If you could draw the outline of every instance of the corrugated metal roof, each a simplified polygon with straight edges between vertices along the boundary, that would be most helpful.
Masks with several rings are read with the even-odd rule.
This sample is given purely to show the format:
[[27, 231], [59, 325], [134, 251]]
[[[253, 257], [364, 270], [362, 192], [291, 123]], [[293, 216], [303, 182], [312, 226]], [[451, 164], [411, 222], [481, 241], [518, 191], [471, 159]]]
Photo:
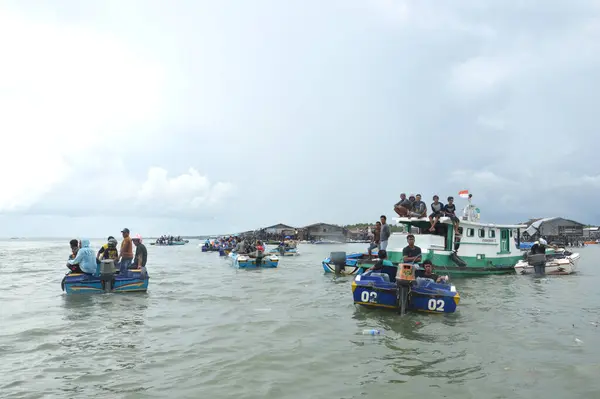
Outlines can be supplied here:
[[543, 218], [536, 221], [531, 224], [525, 231], [526, 232], [531, 236], [537, 232], [540, 228], [543, 223], [548, 222], [555, 220], [560, 219], [581, 225], [583, 225], [580, 223], [572, 220], [566, 219], [559, 217], [549, 217], [547, 218]]

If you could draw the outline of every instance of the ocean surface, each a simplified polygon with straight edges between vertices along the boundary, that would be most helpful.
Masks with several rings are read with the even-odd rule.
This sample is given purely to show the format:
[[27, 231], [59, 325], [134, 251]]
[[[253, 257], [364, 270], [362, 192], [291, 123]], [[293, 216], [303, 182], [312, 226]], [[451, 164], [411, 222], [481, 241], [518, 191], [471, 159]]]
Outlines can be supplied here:
[[[541, 278], [512, 275], [453, 280], [462, 298], [456, 315], [410, 314], [402, 318], [392, 311], [361, 309], [352, 304], [351, 277], [338, 278], [324, 274], [320, 262], [331, 250], [362, 251], [366, 244], [328, 245], [300, 245], [301, 256], [282, 258], [279, 268], [251, 271], [237, 270], [216, 253], [202, 253], [196, 240], [184, 246], [158, 247], [148, 245], [150, 286], [147, 294], [112, 294], [66, 297], [60, 286], [69, 252], [68, 240], [0, 240], [0, 398], [328, 398], [541, 398], [600, 398], [600, 245], [573, 250], [582, 254], [577, 275]], [[383, 336], [362, 336], [363, 329], [383, 329]], [[96, 249], [104, 242], [96, 240], [91, 243]]]

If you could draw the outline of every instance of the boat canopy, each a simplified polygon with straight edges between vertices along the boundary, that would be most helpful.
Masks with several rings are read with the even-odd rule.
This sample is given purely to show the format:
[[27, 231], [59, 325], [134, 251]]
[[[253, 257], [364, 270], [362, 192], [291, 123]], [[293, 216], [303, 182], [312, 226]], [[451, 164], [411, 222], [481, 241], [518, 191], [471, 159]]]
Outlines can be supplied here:
[[525, 231], [529, 236], [533, 236], [534, 234], [538, 232], [543, 223], [552, 221], [560, 218], [556, 217], [549, 217], [547, 218], [543, 218], [536, 221], [531, 224]]

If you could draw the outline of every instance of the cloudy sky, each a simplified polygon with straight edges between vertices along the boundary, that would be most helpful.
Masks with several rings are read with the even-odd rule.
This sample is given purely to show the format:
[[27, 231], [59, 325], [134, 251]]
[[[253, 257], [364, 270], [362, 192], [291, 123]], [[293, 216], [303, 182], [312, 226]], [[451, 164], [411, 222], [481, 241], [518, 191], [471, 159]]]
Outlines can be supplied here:
[[374, 220], [382, 213], [390, 214], [400, 192], [422, 193], [428, 203], [434, 193], [444, 198], [469, 188], [482, 212], [482, 219], [491, 222], [517, 222], [530, 217], [563, 216], [587, 223], [599, 223], [600, 161], [598, 154], [598, 90], [600, 86], [600, 6], [598, 1], [526, 1], [276, 0], [160, 1], [156, 0], [56, 1], [3, 0], [0, 4], [0, 168], [0, 236], [105, 236], [126, 227], [146, 235], [234, 232], [277, 223], [304, 225], [315, 222], [346, 223]]

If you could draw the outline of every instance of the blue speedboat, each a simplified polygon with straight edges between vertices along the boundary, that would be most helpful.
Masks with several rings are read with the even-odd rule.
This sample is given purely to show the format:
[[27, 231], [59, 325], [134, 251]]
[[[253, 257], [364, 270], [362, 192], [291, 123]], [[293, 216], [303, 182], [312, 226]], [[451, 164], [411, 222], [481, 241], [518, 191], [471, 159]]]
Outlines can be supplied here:
[[[415, 277], [414, 280], [406, 280], [401, 283], [396, 281], [396, 275], [398, 268], [394, 266], [385, 266], [381, 272], [374, 272], [370, 271], [356, 276], [352, 284], [353, 299], [354, 303], [368, 307], [393, 309], [400, 310], [401, 306], [402, 290], [405, 286], [405, 309], [410, 310], [434, 313], [455, 313], [460, 297], [454, 285], [447, 283], [435, 283], [432, 279]], [[413, 268], [413, 265], [402, 265], [400, 266]]]
[[534, 244], [534, 242], [520, 242], [519, 245], [519, 249], [523, 250], [527, 250], [531, 249], [531, 248]]
[[372, 253], [372, 257], [370, 260], [367, 253], [353, 253], [347, 254], [344, 252], [332, 252], [328, 258], [326, 258], [321, 262], [325, 273], [336, 273], [336, 260], [340, 260], [345, 258], [345, 262], [344, 266], [340, 272], [341, 272], [347, 275], [353, 275], [360, 274], [373, 265], [379, 260], [377, 257], [377, 251]]
[[265, 256], [261, 258], [253, 258], [246, 254], [239, 254], [232, 251], [228, 256], [232, 263], [234, 267], [239, 268], [274, 268], [278, 267], [279, 258], [273, 254], [265, 254]]
[[117, 274], [111, 265], [110, 270], [105, 272], [99, 266], [96, 273], [92, 274], [70, 272], [66, 274], [61, 283], [61, 287], [68, 295], [73, 294], [85, 294], [104, 293], [111, 292], [115, 293], [132, 292], [143, 292], [147, 291], [149, 283], [149, 277], [145, 268], [128, 270], [124, 275]]

